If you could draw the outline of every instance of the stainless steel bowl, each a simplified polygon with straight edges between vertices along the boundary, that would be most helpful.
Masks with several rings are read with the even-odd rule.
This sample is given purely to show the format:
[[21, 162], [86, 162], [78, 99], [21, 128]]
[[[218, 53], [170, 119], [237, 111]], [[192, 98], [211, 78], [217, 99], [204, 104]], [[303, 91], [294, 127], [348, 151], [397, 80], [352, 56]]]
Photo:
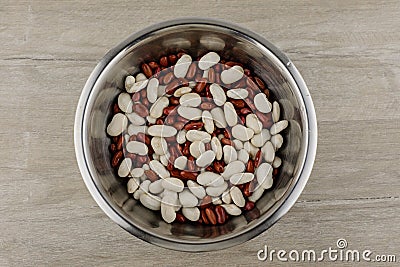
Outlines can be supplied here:
[[[310, 175], [315, 157], [317, 145], [317, 127], [315, 111], [310, 95], [305, 83], [293, 63], [278, 49], [259, 35], [236, 25], [216, 20], [194, 18], [168, 21], [147, 28], [134, 34], [107, 53], [93, 71], [82, 92], [76, 112], [74, 137], [77, 161], [86, 186], [98, 204], [109, 217], [130, 233], [148, 242], [171, 249], [187, 251], [210, 251], [229, 247], [247, 241], [269, 228], [293, 206], [303, 189]], [[249, 213], [234, 218], [222, 226], [211, 226], [179, 224], [166, 224], [159, 215], [143, 207], [140, 203], [129, 197], [125, 187], [114, 174], [110, 165], [109, 142], [105, 131], [107, 122], [111, 114], [111, 105], [113, 100], [123, 86], [124, 77], [129, 73], [136, 73], [142, 61], [157, 58], [167, 51], [174, 51], [182, 48], [194, 54], [201, 50], [213, 50], [235, 58], [252, 68], [257, 75], [267, 82], [270, 89], [279, 102], [283, 111], [281, 116], [289, 122], [289, 128], [284, 136], [285, 144], [279, 153], [283, 161], [280, 176], [273, 190], [266, 192], [256, 205], [260, 213], [259, 217]]]

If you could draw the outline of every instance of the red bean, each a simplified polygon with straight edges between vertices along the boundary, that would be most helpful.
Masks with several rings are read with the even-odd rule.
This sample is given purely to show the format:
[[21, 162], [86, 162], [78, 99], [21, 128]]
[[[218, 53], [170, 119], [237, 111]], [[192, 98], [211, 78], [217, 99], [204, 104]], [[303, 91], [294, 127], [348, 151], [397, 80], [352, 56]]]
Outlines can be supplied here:
[[152, 170], [145, 170], [144, 172], [148, 179], [152, 182], [156, 181], [157, 179], [158, 181], [158, 175]]
[[143, 74], [148, 78], [150, 78], [153, 74], [153, 73], [149, 65], [145, 63], [143, 63], [141, 67]]
[[205, 211], [207, 218], [210, 223], [210, 224], [214, 225], [217, 224], [217, 220], [216, 216], [214, 212], [211, 208], [207, 208], [203, 211]]
[[259, 149], [255, 156], [254, 163], [254, 167], [256, 168], [261, 164], [262, 158], [262, 154], [261, 149]]
[[197, 173], [185, 171], [181, 171], [180, 173], [181, 177], [186, 179], [196, 181], [197, 175]]
[[174, 65], [176, 63], [177, 59], [178, 59], [176, 55], [170, 55], [169, 54], [168, 59], [170, 65]]
[[111, 161], [111, 166], [114, 168], [116, 168], [119, 164], [123, 157], [123, 152], [121, 151], [117, 151], [119, 152], [115, 153]]
[[204, 125], [204, 123], [202, 122], [198, 122], [192, 121], [194, 122], [191, 122], [185, 125], [184, 128], [186, 130], [196, 130], [201, 129]]
[[181, 214], [180, 213], [176, 213], [176, 217], [175, 221], [176, 221], [180, 223], [184, 223], [186, 222], [186, 218]]
[[215, 207], [215, 211], [217, 218], [217, 222], [220, 224], [224, 224], [228, 217], [228, 216], [225, 210], [222, 206], [219, 205]]
[[252, 210], [254, 208], [255, 204], [254, 202], [248, 201], [247, 201], [244, 207], [245, 210], [248, 211]]
[[159, 62], [162, 67], [168, 67], [169, 62], [168, 64], [168, 58], [165, 56], [164, 56], [160, 58]]

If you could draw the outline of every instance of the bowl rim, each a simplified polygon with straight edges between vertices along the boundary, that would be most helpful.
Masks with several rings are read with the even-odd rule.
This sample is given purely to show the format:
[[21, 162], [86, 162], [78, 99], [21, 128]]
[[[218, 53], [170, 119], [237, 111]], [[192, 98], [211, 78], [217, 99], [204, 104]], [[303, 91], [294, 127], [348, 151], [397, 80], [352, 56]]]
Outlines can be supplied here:
[[[139, 238], [147, 242], [166, 248], [175, 250], [195, 252], [216, 250], [230, 247], [242, 243], [255, 237], [266, 230], [279, 220], [293, 206], [303, 190], [311, 173], [315, 159], [317, 147], [317, 121], [314, 106], [308, 89], [302, 77], [297, 69], [287, 56], [271, 43], [261, 36], [238, 25], [229, 22], [213, 19], [192, 17], [165, 21], [152, 25], [132, 34], [122, 42], [110, 50], [99, 62], [90, 75], [83, 89], [77, 106], [74, 127], [74, 139], [76, 158], [84, 182], [90, 193], [100, 207], [110, 218], [124, 229]], [[92, 176], [85, 154], [85, 142], [83, 136], [86, 106], [92, 90], [96, 82], [104, 70], [113, 59], [122, 51], [136, 40], [149, 33], [173, 26], [185, 25], [187, 24], [208, 25], [226, 28], [240, 33], [256, 41], [261, 44], [275, 56], [283, 65], [293, 79], [302, 99], [297, 99], [303, 101], [305, 109], [306, 121], [303, 137], [306, 142], [303, 164], [298, 176], [297, 181], [288, 189], [290, 189], [283, 201], [271, 215], [253, 227], [243, 232], [236, 236], [225, 239], [199, 243], [187, 240], [177, 241], [172, 241], [142, 230], [129, 223], [121, 214], [110, 205], [97, 187]]]

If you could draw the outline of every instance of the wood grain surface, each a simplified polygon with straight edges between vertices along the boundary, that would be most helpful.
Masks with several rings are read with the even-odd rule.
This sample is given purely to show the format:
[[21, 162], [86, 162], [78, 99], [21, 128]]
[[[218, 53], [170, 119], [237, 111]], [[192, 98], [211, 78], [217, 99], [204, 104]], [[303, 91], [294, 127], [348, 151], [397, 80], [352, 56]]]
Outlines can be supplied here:
[[[371, 249], [375, 254], [395, 254], [400, 262], [400, 5], [400, 1], [237, 1], [145, 1], [12, 1], [2, 0], [0, 4], [0, 176], [0, 266], [135, 266], [260, 265], [304, 265], [308, 263], [259, 262], [256, 253], [266, 245], [272, 249], [298, 250], [311, 249], [318, 251], [336, 246], [336, 239], [345, 238], [350, 249]], [[73, 127], [75, 110], [79, 96], [87, 78], [96, 64], [107, 51], [132, 33], [154, 23], [182, 16], [199, 16], [225, 19], [257, 32], [276, 45], [290, 57], [301, 72], [310, 89], [318, 116], [319, 136], [318, 152], [313, 173], [300, 199], [290, 212], [269, 230], [253, 240], [229, 249], [207, 253], [185, 253], [163, 249], [144, 242], [132, 236], [110, 220], [95, 203], [84, 184], [76, 164], [73, 142]], [[340, 266], [344, 264], [325, 261], [325, 265]]]

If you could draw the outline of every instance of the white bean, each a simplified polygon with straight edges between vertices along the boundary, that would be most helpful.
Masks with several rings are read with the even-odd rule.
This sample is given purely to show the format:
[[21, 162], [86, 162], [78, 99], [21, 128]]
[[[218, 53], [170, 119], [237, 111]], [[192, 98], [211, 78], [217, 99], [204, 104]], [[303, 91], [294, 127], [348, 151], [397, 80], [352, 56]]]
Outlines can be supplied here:
[[200, 173], [197, 177], [197, 182], [201, 185], [207, 186], [213, 183], [214, 183], [215, 180], [218, 180], [222, 177], [218, 174], [213, 172], [211, 172], [205, 171], [207, 172]]
[[251, 144], [255, 146], [256, 147], [262, 147], [270, 138], [271, 137], [268, 129], [263, 129], [261, 132], [261, 133], [254, 135], [252, 139], [251, 140]]
[[222, 71], [221, 76], [221, 81], [225, 84], [231, 84], [239, 80], [243, 77], [244, 71], [242, 67], [237, 65], [226, 70]]
[[202, 100], [201, 99], [200, 95], [199, 95], [196, 93], [187, 93], [180, 97], [179, 102], [180, 100], [180, 105], [190, 107], [196, 107], [200, 105]]
[[174, 127], [166, 125], [153, 125], [148, 128], [148, 134], [152, 136], [163, 137], [170, 137], [176, 135], [177, 131]]
[[132, 76], [130, 75], [126, 77], [125, 80], [125, 90], [128, 91], [130, 90], [133, 85], [136, 81], [136, 79]]
[[151, 145], [155, 153], [159, 155], [165, 155], [168, 150], [168, 145], [165, 139], [161, 137], [154, 136], [151, 140]]
[[188, 180], [187, 183], [189, 189], [197, 198], [202, 199], [206, 196], [206, 194], [205, 190], [202, 186], [195, 182], [190, 180]]
[[168, 107], [169, 103], [169, 99], [167, 97], [163, 96], [164, 97], [161, 97], [151, 106], [150, 111], [150, 116], [157, 119], [158, 118], [162, 116], [164, 108]]
[[210, 52], [201, 57], [198, 63], [198, 65], [199, 69], [204, 70], [208, 69], [218, 63], [220, 59], [220, 57], [217, 53], [213, 52]]
[[233, 174], [230, 178], [230, 182], [235, 185], [247, 183], [253, 180], [254, 176], [254, 174], [252, 173], [248, 173], [249, 172], [245, 173], [239, 173]]
[[202, 114], [202, 110], [193, 107], [179, 106], [177, 111], [179, 115], [189, 120], [197, 120], [201, 119]]
[[145, 118], [142, 117], [137, 114], [138, 113], [133, 112], [131, 113], [127, 113], [126, 115], [130, 122], [134, 125], [140, 126], [141, 125], [145, 124]]
[[209, 69], [205, 70], [203, 72], [202, 78], [206, 78], [207, 80], [208, 77]]
[[203, 142], [196, 140], [191, 143], [189, 149], [191, 155], [196, 158], [200, 157], [201, 154], [205, 152], [205, 146]]
[[288, 124], [288, 121], [286, 120], [282, 120], [277, 122], [271, 126], [270, 131], [271, 135], [275, 135], [279, 133], [286, 128], [287, 128]]
[[186, 142], [186, 135], [187, 131], [183, 129], [179, 131], [176, 138], [177, 142], [177, 143], [182, 144]]
[[162, 202], [160, 207], [161, 209], [161, 215], [164, 221], [168, 223], [172, 223], [176, 218], [176, 214], [175, 210], [173, 206], [167, 205], [163, 203]]
[[212, 197], [211, 202], [211, 203], [215, 205], [219, 205], [222, 204], [222, 201], [220, 197], [218, 196], [214, 197]]
[[184, 189], [184, 185], [183, 181], [177, 178], [171, 177], [170, 178], [166, 178], [162, 180], [162, 187], [165, 189], [176, 192], [180, 192]]
[[119, 168], [118, 169], [118, 176], [123, 177], [124, 177], [128, 176], [131, 170], [132, 166], [132, 162], [130, 158], [124, 158], [120, 164]]
[[203, 153], [197, 158], [196, 163], [199, 167], [205, 167], [212, 163], [213, 162], [215, 158], [215, 153], [211, 150], [209, 150]]
[[[262, 163], [257, 169], [255, 173], [256, 173], [257, 181], [261, 186], [266, 180], [271, 179], [272, 179], [272, 174], [273, 170], [272, 166], [268, 163]], [[266, 187], [265, 189], [267, 189]]]
[[153, 195], [149, 193], [144, 193], [140, 195], [140, 202], [147, 208], [153, 210], [160, 210], [161, 206], [161, 199], [157, 196]]
[[239, 207], [244, 207], [245, 203], [245, 200], [241, 191], [238, 187], [234, 186], [230, 189], [230, 193], [233, 203], [234, 203]]
[[244, 143], [244, 148], [249, 154], [252, 158], [254, 158], [259, 149], [252, 144], [248, 141]]
[[149, 166], [155, 173], [163, 179], [164, 179], [170, 176], [170, 175], [169, 171], [165, 168], [165, 166], [160, 163], [160, 162], [156, 160], [152, 160], [151, 162], [150, 160]]
[[197, 197], [192, 194], [188, 189], [184, 189], [183, 191], [179, 193], [179, 200], [183, 207], [194, 207], [198, 204], [198, 200]]
[[176, 208], [181, 206], [178, 200], [178, 193], [174, 191], [171, 191], [165, 188], [162, 194], [162, 203], [164, 203], [166, 205], [172, 206]]
[[271, 107], [272, 105], [268, 100], [267, 96], [263, 93], [258, 93], [254, 98], [254, 104], [257, 110], [263, 113], [267, 113], [271, 112]]
[[276, 152], [279, 148], [281, 148], [282, 147], [284, 139], [283, 141], [283, 139], [282, 135], [278, 134], [274, 135], [273, 135], [270, 140], [272, 144], [275, 149]]
[[272, 164], [273, 167], [275, 168], [279, 168], [281, 166], [282, 162], [281, 158], [276, 156], [273, 161]]
[[[130, 171], [130, 173], [132, 176], [133, 177], [141, 177], [144, 173], [145, 165], [144, 167], [144, 164], [142, 168], [137, 167], [139, 168], [135, 168]], [[146, 163], [147, 167], [149, 166]]]
[[156, 122], [156, 118], [154, 118], [150, 116], [146, 116], [147, 121], [152, 124], [155, 124]]
[[272, 177], [266, 177], [268, 178], [264, 180], [264, 183], [260, 184], [260, 188], [261, 187], [265, 189], [266, 189], [266, 190], [271, 188], [273, 184], [273, 181]]
[[274, 122], [275, 123], [279, 121], [280, 115], [280, 107], [278, 102], [274, 101], [273, 104], [272, 114], [272, 118]]
[[164, 189], [162, 185], [163, 180], [157, 180], [153, 182], [149, 185], [149, 192], [153, 194], [160, 194]]
[[174, 93], [175, 98], [176, 97], [180, 97], [186, 94], [191, 92], [192, 90], [192, 88], [190, 87], [184, 86], [186, 87], [181, 87], [177, 89]]
[[144, 173], [144, 170], [149, 170], [150, 168], [148, 164], [143, 164], [142, 168], [136, 168], [138, 169], [142, 169]]
[[157, 91], [157, 97], [161, 97], [165, 95], [166, 94], [165, 90], [166, 86], [164, 85], [159, 85]]
[[222, 195], [223, 192], [227, 189], [228, 185], [228, 183], [226, 182], [221, 178], [223, 182], [221, 185], [217, 186], [209, 186], [206, 188], [206, 192], [209, 196], [216, 197]]
[[188, 220], [193, 221], [195, 222], [199, 220], [200, 216], [200, 210], [196, 207], [186, 207], [182, 208], [182, 213]]
[[148, 189], [151, 182], [150, 180], [145, 180], [140, 184], [139, 189], [134, 192], [134, 195], [133, 195], [136, 200], [139, 200], [140, 196], [145, 193], [148, 192]]
[[130, 178], [127, 184], [127, 192], [131, 194], [132, 193], [133, 193], [139, 188], [139, 184], [140, 184], [139, 178]]
[[178, 169], [183, 170], [186, 168], [187, 162], [188, 160], [186, 156], [181, 156], [177, 158], [176, 158], [174, 163], [174, 167]]
[[237, 216], [241, 214], [241, 209], [239, 208], [234, 204], [222, 204], [221, 206], [223, 207], [228, 214], [233, 216]]
[[215, 179], [211, 182], [205, 185], [205, 186], [212, 187], [218, 187], [222, 186], [225, 182], [222, 176], [219, 175], [218, 178]]
[[232, 103], [230, 102], [226, 102], [224, 105], [224, 113], [225, 119], [227, 123], [230, 127], [232, 127], [236, 125], [238, 121], [238, 117], [235, 109]]
[[232, 162], [237, 160], [238, 154], [237, 156], [237, 152], [232, 146], [228, 145], [226, 145], [223, 147], [224, 161], [227, 165], [228, 164]]
[[154, 160], [156, 160], [160, 161], [160, 155], [159, 155], [155, 153], [154, 152], [152, 156]]
[[130, 113], [132, 112], [133, 102], [131, 96], [127, 93], [121, 93], [118, 97], [118, 105], [121, 110], [126, 113]]
[[174, 67], [174, 75], [178, 78], [184, 78], [186, 75], [192, 61], [192, 58], [189, 56], [191, 55], [184, 54], [179, 58]]
[[168, 158], [166, 154], [164, 155], [160, 155], [159, 160], [164, 166], [167, 166], [169, 163], [169, 155]]
[[242, 125], [238, 124], [232, 128], [232, 135], [233, 137], [242, 141], [246, 141], [250, 140], [253, 136], [254, 135], [254, 131], [250, 128], [248, 128]]
[[253, 130], [255, 134], [258, 134], [262, 132], [263, 126], [261, 122], [255, 114], [248, 114], [246, 117], [246, 126]]
[[225, 168], [223, 173], [221, 174], [226, 180], [230, 178], [233, 174], [243, 172], [245, 169], [246, 168], [244, 163], [241, 161], [234, 161], [230, 163], [225, 167]]
[[222, 106], [226, 101], [226, 96], [224, 91], [221, 86], [215, 83], [214, 83], [209, 86], [210, 91], [211, 95], [213, 96], [213, 100], [216, 105], [218, 106]]
[[267, 141], [263, 147], [261, 148], [262, 152], [264, 158], [267, 163], [272, 163], [273, 159], [274, 161], [275, 153], [275, 149], [272, 144], [271, 141]]
[[213, 133], [214, 129], [214, 124], [212, 115], [208, 110], [204, 110], [202, 113], [202, 122], [204, 123], [204, 127], [206, 131], [210, 134]]
[[129, 88], [125, 90], [129, 93], [136, 93], [140, 91], [146, 87], [148, 83], [148, 79], [139, 81], [136, 78], [136, 82]]
[[213, 137], [211, 140], [211, 147], [215, 154], [215, 156], [217, 160], [221, 160], [223, 155], [222, 145], [221, 145], [220, 141], [217, 137]]
[[229, 98], [236, 99], [246, 99], [248, 96], [248, 91], [246, 89], [238, 88], [236, 89], [231, 89], [227, 91], [227, 95]]
[[107, 129], [107, 133], [111, 136], [117, 136], [121, 134], [127, 127], [128, 123], [128, 120], [126, 116], [122, 113], [118, 113], [114, 115], [110, 123], [108, 124]]
[[136, 80], [136, 82], [143, 81], [147, 80], [147, 77], [142, 73], [138, 73], [135, 78]]
[[243, 149], [243, 142], [237, 139], [235, 139], [232, 141], [236, 150], [240, 150]]
[[231, 199], [230, 193], [229, 190], [227, 190], [223, 192], [222, 195], [221, 200], [222, 198], [223, 203], [228, 204], [230, 204], [232, 200]]
[[192, 142], [196, 141], [200, 141], [204, 143], [207, 143], [211, 141], [211, 135], [208, 133], [203, 131], [195, 130], [188, 130], [186, 134], [186, 139]]
[[238, 160], [239, 160], [246, 164], [248, 162], [249, 158], [249, 153], [246, 151], [248, 150], [242, 149], [240, 151], [239, 149], [238, 156]]
[[212, 116], [214, 120], [215, 125], [219, 128], [225, 128], [227, 127], [227, 123], [225, 117], [224, 111], [219, 107], [217, 107], [211, 110], [211, 112]]
[[137, 141], [131, 141], [127, 143], [126, 148], [129, 153], [132, 153], [140, 155], [147, 155], [148, 151], [148, 149], [147, 145], [141, 142]]
[[151, 78], [148, 83], [147, 88], [147, 98], [150, 103], [152, 103], [156, 102], [157, 98], [159, 82], [160, 81], [156, 78]]

